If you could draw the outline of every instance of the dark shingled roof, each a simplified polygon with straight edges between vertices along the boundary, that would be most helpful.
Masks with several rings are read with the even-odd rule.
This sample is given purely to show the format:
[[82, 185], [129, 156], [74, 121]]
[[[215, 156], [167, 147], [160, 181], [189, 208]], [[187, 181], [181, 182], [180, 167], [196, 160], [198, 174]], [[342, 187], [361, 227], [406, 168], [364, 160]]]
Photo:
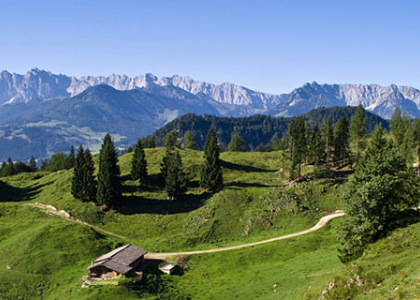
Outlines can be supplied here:
[[96, 267], [101, 266], [105, 267], [123, 274], [125, 274], [132, 270], [132, 264], [147, 253], [147, 251], [141, 248], [131, 244], [129, 244], [116, 249], [112, 251], [97, 258], [87, 269], [90, 270]]

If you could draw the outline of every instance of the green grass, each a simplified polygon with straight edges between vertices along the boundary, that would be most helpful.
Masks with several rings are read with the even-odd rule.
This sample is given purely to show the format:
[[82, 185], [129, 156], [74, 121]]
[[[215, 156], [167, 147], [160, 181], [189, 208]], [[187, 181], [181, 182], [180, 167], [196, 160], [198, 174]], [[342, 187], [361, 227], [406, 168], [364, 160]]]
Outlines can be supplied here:
[[[121, 244], [131, 242], [152, 252], [180, 251], [215, 248], [252, 242], [303, 230], [313, 226], [322, 215], [322, 211], [331, 211], [341, 207], [338, 198], [342, 187], [324, 179], [300, 184], [295, 188], [288, 188], [284, 170], [288, 167], [281, 152], [255, 153], [222, 153], [224, 180], [224, 189], [215, 193], [203, 192], [199, 187], [200, 168], [203, 161], [201, 152], [190, 150], [180, 151], [190, 181], [189, 190], [183, 198], [176, 201], [168, 201], [158, 175], [164, 149], [146, 149], [146, 155], [151, 183], [145, 188], [130, 180], [129, 176], [132, 153], [120, 157], [120, 165], [124, 182], [124, 193], [119, 206], [114, 209], [104, 213], [92, 203], [84, 203], [74, 199], [70, 193], [72, 170], [64, 170], [58, 173], [41, 172], [21, 174], [1, 179], [5, 182], [0, 187], [7, 192], [0, 195], [0, 252], [5, 253], [0, 259], [0, 298], [15, 299], [19, 296], [25, 299], [112, 299], [118, 298], [159, 297], [174, 299], [188, 295], [195, 299], [233, 298], [252, 299], [301, 299], [305, 293], [321, 292], [321, 286], [341, 268], [336, 256], [335, 225], [307, 236], [243, 250], [196, 256], [192, 256], [188, 262], [189, 268], [183, 276], [162, 276], [150, 279], [150, 286], [161, 286], [161, 289], [135, 291], [126, 287], [90, 287], [83, 290], [81, 278], [92, 259]], [[65, 210], [75, 217], [126, 237], [123, 241], [102, 235], [87, 227], [67, 222], [55, 216], [50, 216], [24, 204], [36, 202], [52, 205], [60, 210]], [[294, 193], [308, 206], [308, 210], [301, 211], [295, 207], [283, 206], [283, 192]], [[304, 166], [304, 172], [311, 172], [311, 167]]]
[[375, 243], [368, 246], [362, 257], [352, 262], [330, 280], [334, 280], [335, 284], [334, 288], [326, 293], [326, 299], [420, 299], [420, 250], [420, 214], [415, 211], [397, 215], [401, 228], [398, 228], [390, 233], [385, 237]]
[[177, 286], [195, 299], [303, 299], [305, 294], [314, 292], [320, 295], [322, 284], [343, 267], [336, 256], [336, 242], [334, 225], [309, 235], [236, 251], [193, 256], [188, 261], [190, 268], [180, 279]]

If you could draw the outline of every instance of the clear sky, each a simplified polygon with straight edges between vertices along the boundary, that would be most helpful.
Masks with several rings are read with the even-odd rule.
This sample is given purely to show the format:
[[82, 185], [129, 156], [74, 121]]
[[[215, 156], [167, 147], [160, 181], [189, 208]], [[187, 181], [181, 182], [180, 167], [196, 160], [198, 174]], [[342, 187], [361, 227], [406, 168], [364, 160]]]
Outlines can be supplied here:
[[76, 76], [122, 74], [132, 77], [151, 72], [159, 77], [178, 75], [213, 83], [232, 82], [260, 91], [275, 93], [289, 92], [307, 82], [330, 83], [368, 83], [408, 85], [420, 88], [420, 1], [360, 0], [257, 1], [157, 0], [71, 0], [0, 0], [0, 69], [22, 74], [35, 67], [57, 73]]

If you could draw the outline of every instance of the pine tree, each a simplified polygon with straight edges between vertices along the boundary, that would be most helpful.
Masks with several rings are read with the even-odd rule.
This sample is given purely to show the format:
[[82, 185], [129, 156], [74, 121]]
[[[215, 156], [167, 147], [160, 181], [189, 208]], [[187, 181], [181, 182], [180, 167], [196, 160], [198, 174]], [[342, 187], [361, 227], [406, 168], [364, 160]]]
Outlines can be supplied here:
[[97, 177], [98, 179], [98, 184], [97, 195], [96, 200], [99, 205], [104, 205], [111, 206], [117, 203], [117, 199], [121, 197], [121, 193], [120, 170], [118, 164], [118, 157], [113, 141], [112, 142], [111, 137], [108, 133], [104, 139], [99, 155], [99, 169]]
[[170, 148], [175, 148], [175, 147], [179, 148], [179, 144], [177, 140], [177, 136], [175, 132], [176, 131], [170, 131], [165, 137], [165, 147]]
[[145, 148], [156, 148], [156, 144], [154, 139], [151, 135], [148, 139], [147, 137], [147, 147]]
[[290, 159], [291, 161], [293, 156], [294, 138], [294, 122], [292, 119], [291, 122], [289, 124], [288, 129], [286, 134], [286, 138], [288, 150], [288, 151]]
[[415, 152], [417, 157], [418, 165], [418, 176], [420, 176], [420, 118], [416, 118], [412, 124], [413, 141]]
[[144, 183], [147, 179], [147, 162], [145, 158], [145, 153], [143, 147], [143, 145], [141, 139], [139, 139], [136, 144], [134, 148], [134, 151], [132, 159], [132, 163], [131, 172], [130, 172], [132, 180], [139, 180], [140, 183]]
[[290, 174], [290, 178], [294, 180], [294, 172], [297, 166], [297, 177], [301, 177], [301, 165], [304, 161], [304, 158], [307, 152], [306, 127], [305, 123], [300, 115], [296, 120], [293, 131], [293, 139], [292, 162], [292, 166]]
[[204, 147], [204, 156], [205, 160], [204, 164], [202, 168], [201, 175], [200, 186], [205, 189], [211, 190], [220, 187], [223, 183], [223, 178], [220, 159], [219, 160], [220, 150], [218, 144], [215, 130], [211, 127], [208, 133]]
[[319, 130], [318, 124], [316, 124], [310, 136], [309, 146], [310, 154], [310, 158], [311, 162], [313, 162], [315, 166], [320, 166], [324, 162], [325, 152], [325, 146], [321, 137], [320, 128]]
[[363, 107], [360, 103], [356, 110], [354, 115], [352, 116], [350, 126], [350, 134], [353, 139], [356, 139], [357, 145], [357, 154], [359, 157], [360, 153], [360, 141], [366, 129], [367, 124], [366, 119], [365, 112]]
[[347, 116], [346, 115], [341, 118], [334, 124], [334, 128], [333, 132], [334, 132], [333, 144], [334, 148], [333, 155], [335, 165], [344, 165], [348, 161], [350, 156], [349, 149], [349, 125]]
[[231, 140], [227, 148], [227, 151], [234, 152], [241, 152], [245, 151], [245, 143], [242, 137], [238, 135], [233, 135], [231, 138]]
[[403, 143], [406, 131], [407, 130], [408, 120], [407, 116], [405, 116], [405, 120], [401, 117], [401, 113], [398, 107], [396, 107], [394, 111], [394, 113], [390, 121], [390, 132], [393, 137], [398, 148], [400, 148]]
[[185, 148], [188, 149], [194, 150], [198, 150], [198, 146], [196, 141], [192, 132], [188, 130], [185, 134], [184, 136], [185, 144]]
[[90, 151], [88, 147], [84, 154], [83, 180], [83, 192], [81, 198], [81, 200], [86, 201], [95, 201], [96, 195], [96, 191], [97, 189], [93, 174], [95, 169], [93, 159]]
[[29, 166], [34, 172], [37, 171], [36, 161], [34, 157], [35, 156], [31, 156], [31, 158], [29, 162]]
[[328, 118], [323, 118], [323, 120], [321, 126], [321, 135], [323, 142], [325, 146], [325, 165], [329, 165], [331, 158], [331, 150], [333, 142], [333, 130], [330, 122]]
[[185, 176], [182, 170], [182, 161], [178, 150], [174, 148], [170, 149], [168, 147], [165, 157], [165, 161], [164, 159], [166, 165], [164, 169], [166, 173], [164, 177], [165, 177], [165, 189], [169, 198], [172, 200], [176, 200], [178, 197], [184, 193], [186, 185]]
[[71, 193], [75, 199], [82, 199], [83, 182], [84, 172], [85, 159], [84, 158], [84, 149], [82, 145], [80, 145], [77, 155], [75, 158], [75, 161], [73, 173], [71, 189]]
[[69, 155], [67, 158], [67, 169], [70, 169], [74, 167], [75, 163], [75, 153], [73, 145], [72, 144]]

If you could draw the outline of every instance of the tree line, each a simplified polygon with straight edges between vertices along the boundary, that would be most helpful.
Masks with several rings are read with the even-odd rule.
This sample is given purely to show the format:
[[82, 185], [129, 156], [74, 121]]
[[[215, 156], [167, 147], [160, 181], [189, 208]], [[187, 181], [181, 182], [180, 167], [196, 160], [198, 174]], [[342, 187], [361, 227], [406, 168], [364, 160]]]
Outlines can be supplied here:
[[[355, 161], [360, 154], [361, 150], [361, 140], [365, 133], [367, 124], [365, 112], [362, 106], [359, 104], [350, 122], [346, 114], [335, 123], [331, 124], [330, 119], [324, 118], [320, 127], [316, 123], [312, 130], [310, 130], [308, 124], [304, 121], [302, 116], [297, 117], [295, 121], [290, 122], [285, 139], [285, 142], [290, 162], [290, 179], [294, 179], [301, 176], [301, 168], [302, 164], [311, 164], [315, 166], [315, 174], [319, 174], [328, 171], [332, 166], [340, 168]], [[357, 148], [355, 155], [352, 155], [350, 148], [350, 139], [356, 140]]]

